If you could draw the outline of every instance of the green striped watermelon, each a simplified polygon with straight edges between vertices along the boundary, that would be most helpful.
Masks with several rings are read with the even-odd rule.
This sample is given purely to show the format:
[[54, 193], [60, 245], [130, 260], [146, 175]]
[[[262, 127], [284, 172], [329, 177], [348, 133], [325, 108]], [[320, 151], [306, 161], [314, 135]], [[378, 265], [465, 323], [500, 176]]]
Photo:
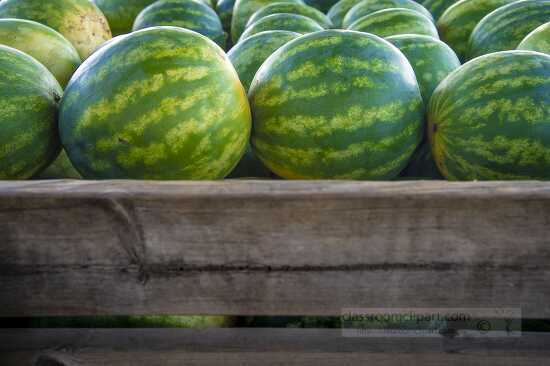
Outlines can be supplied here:
[[244, 87], [247, 92], [257, 71], [266, 59], [274, 52], [282, 46], [292, 40], [300, 36], [301, 34], [294, 32], [279, 30], [274, 30], [259, 33], [251, 36], [240, 42], [228, 52], [228, 56], [235, 68]]
[[[407, 57], [413, 68], [419, 84], [422, 96], [426, 104], [428, 103], [433, 91], [445, 77], [460, 66], [460, 62], [453, 50], [447, 45], [439, 40], [429, 36], [407, 34], [389, 37], [386, 39], [396, 46]], [[431, 154], [431, 150], [426, 135], [421, 145], [415, 152], [410, 162], [402, 176], [406, 176], [420, 178], [441, 178]]]
[[370, 33], [377, 35], [381, 37], [385, 37], [402, 34], [413, 34], [426, 35], [438, 38], [438, 33], [436, 27], [430, 19], [418, 12], [413, 10], [402, 8], [392, 8], [380, 10], [360, 18], [349, 26], [348, 29], [358, 31]]
[[344, 19], [348, 11], [362, 0], [340, 0], [332, 6], [329, 10], [327, 14], [328, 17], [336, 28], [341, 28]]
[[430, 101], [428, 115], [429, 125], [428, 130], [433, 153], [438, 167], [445, 177], [451, 180], [481, 180], [550, 179], [550, 56], [536, 52], [515, 50], [494, 53], [474, 59], [455, 71], [438, 86]]
[[460, 0], [420, 0], [419, 2], [432, 13], [434, 20], [438, 20], [441, 15], [451, 6], [455, 3], [459, 1]]
[[265, 165], [278, 176], [289, 179], [387, 179], [396, 177], [405, 166], [422, 138], [424, 115], [424, 108], [419, 88], [412, 68], [404, 55], [388, 42], [371, 34], [349, 31], [327, 30], [302, 36], [286, 44], [269, 57], [257, 73], [251, 86], [249, 94], [254, 120], [254, 126], [251, 142], [256, 154]]
[[439, 40], [429, 36], [409, 34], [388, 37], [387, 40], [400, 49], [411, 63], [416, 75], [424, 101], [428, 102], [433, 92], [442, 80], [461, 65], [460, 61], [452, 49], [447, 45]]
[[350, 9], [345, 16], [342, 23], [342, 27], [346, 28], [354, 22], [362, 17], [383, 9], [396, 8], [405, 8], [415, 10], [433, 20], [431, 13], [428, 10], [418, 3], [412, 0], [362, 0]]
[[0, 18], [16, 18], [32, 20], [48, 26], [60, 33], [71, 42], [78, 52], [81, 59], [85, 59], [91, 54], [103, 43], [112, 37], [107, 20], [101, 11], [89, 0], [4, 0], [0, 2]]
[[255, 34], [266, 31], [275, 30], [284, 30], [304, 34], [323, 30], [324, 28], [311, 18], [299, 15], [281, 13], [279, 14], [273, 14], [260, 19], [248, 27], [246, 29], [242, 34], [238, 42], [240, 42]]
[[327, 13], [329, 10], [338, 0], [304, 0], [304, 4], [305, 3], [310, 6], [314, 7], [318, 9], [324, 13]]
[[[234, 43], [238, 41], [241, 35], [244, 31], [247, 23], [250, 17], [258, 10], [264, 6], [274, 2], [273, 0], [236, 0], [233, 10], [233, 14], [231, 26], [231, 38]], [[293, 2], [302, 3], [302, 0], [284, 0], [287, 2]]]
[[540, 26], [534, 30], [522, 40], [517, 49], [524, 50], [528, 50], [540, 52], [550, 54], [550, 22], [544, 24]]
[[42, 24], [32, 21], [20, 19], [0, 19], [0, 44], [15, 48], [30, 55], [43, 64], [56, 78], [63, 88], [67, 83], [72, 75], [81, 63], [78, 53], [71, 43], [59, 33], [52, 29]]
[[124, 34], [131, 32], [134, 21], [137, 16], [143, 9], [156, 1], [157, 0], [93, 0], [93, 1], [106, 17], [109, 23], [113, 36]]
[[218, 0], [216, 7], [216, 11], [222, 23], [224, 29], [229, 35], [231, 28], [231, 22], [235, 0]]
[[518, 0], [462, 0], [457, 2], [446, 10], [441, 16], [437, 22], [437, 27], [442, 40], [444, 41], [454, 49], [460, 59], [465, 60], [467, 56], [469, 38], [473, 30], [480, 20], [491, 12], [502, 6], [509, 4]]
[[29, 55], [10, 47], [0, 45], [0, 179], [27, 179], [39, 172], [52, 162], [59, 153], [60, 145], [57, 123], [58, 105], [63, 91], [56, 79], [45, 67]]
[[245, 151], [249, 138], [251, 126], [250, 109], [245, 92], [232, 65], [224, 52], [209, 39], [195, 32], [175, 27], [155, 27], [134, 32], [99, 50], [79, 68], [67, 87], [62, 101], [59, 124], [62, 142], [73, 164], [85, 178], [178, 179], [216, 179], [225, 177], [236, 165]]
[[507, 5], [503, 6], [492, 12], [482, 19], [475, 28], [472, 33], [469, 40], [469, 50], [468, 55], [470, 59], [493, 52], [499, 51], [516, 49], [520, 42], [532, 31], [539, 26], [549, 21], [550, 17], [550, 0], [523, 0]]
[[134, 21], [133, 31], [155, 26], [175, 26], [192, 30], [201, 34], [211, 39], [224, 49], [226, 43], [226, 34], [219, 18], [215, 11], [203, 2], [192, 0], [159, 0], [142, 10]]
[[324, 28], [329, 28], [333, 26], [329, 18], [324, 14], [318, 10], [305, 4], [289, 2], [276, 2], [271, 4], [270, 4], [263, 7], [254, 13], [247, 22], [247, 27], [251, 25], [260, 19], [269, 15], [281, 13], [297, 14], [311, 18]]
[[60, 153], [56, 159], [45, 169], [33, 178], [38, 179], [81, 179], [82, 177], [74, 167], [70, 161], [64, 149], [62, 149]]

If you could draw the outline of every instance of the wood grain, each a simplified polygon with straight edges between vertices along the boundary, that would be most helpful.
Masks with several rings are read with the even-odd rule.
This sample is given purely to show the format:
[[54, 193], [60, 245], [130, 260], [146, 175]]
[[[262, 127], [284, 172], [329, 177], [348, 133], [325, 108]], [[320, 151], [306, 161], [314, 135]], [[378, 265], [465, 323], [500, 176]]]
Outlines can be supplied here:
[[449, 183], [445, 182], [298, 182], [272, 181], [186, 182], [86, 181], [0, 182], [0, 316], [132, 314], [338, 315], [344, 307], [521, 307], [525, 318], [544, 318], [550, 315], [550, 184], [538, 182]]
[[55, 365], [59, 366], [90, 365], [221, 365], [372, 365], [394, 366], [406, 364], [415, 366], [436, 365], [521, 365], [543, 365], [548, 363], [550, 352], [547, 346], [550, 342], [550, 334], [524, 333], [521, 337], [473, 338], [461, 333], [455, 338], [440, 337], [418, 338], [343, 338], [339, 330], [329, 329], [240, 329], [182, 330], [169, 329], [93, 330], [74, 329], [40, 330], [0, 330], [0, 354], [3, 366], [38, 366]]

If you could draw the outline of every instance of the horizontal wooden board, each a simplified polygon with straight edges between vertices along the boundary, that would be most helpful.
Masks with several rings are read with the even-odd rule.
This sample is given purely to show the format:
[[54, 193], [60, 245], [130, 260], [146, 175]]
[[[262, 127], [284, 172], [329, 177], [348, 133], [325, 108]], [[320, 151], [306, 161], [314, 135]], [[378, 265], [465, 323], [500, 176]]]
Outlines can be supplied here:
[[300, 182], [272, 181], [184, 182], [88, 181], [0, 182], [0, 316], [128, 314], [145, 314], [338, 315], [343, 308], [374, 307], [520, 307], [524, 317], [539, 318], [550, 317], [550, 183], [533, 182], [487, 182], [465, 183], [433, 182]]
[[544, 334], [524, 333], [521, 337], [471, 338], [467, 336], [455, 338], [440, 337], [420, 338], [343, 338], [339, 330], [329, 329], [242, 329], [181, 330], [171, 329], [150, 329], [114, 330], [100, 329], [14, 330], [10, 329], [0, 330], [0, 354], [3, 366], [47, 366], [131, 365], [135, 366], [174, 365], [342, 365], [396, 366], [405, 364], [413, 366], [446, 365], [457, 366], [470, 365], [505, 366], [542, 365], [547, 364], [550, 358], [550, 335]]

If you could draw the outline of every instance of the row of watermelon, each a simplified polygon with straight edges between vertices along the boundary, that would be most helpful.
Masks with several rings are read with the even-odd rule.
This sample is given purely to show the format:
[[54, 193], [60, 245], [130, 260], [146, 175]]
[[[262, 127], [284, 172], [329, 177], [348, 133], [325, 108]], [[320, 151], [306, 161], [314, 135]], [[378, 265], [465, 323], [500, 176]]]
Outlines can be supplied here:
[[[57, 27], [58, 32], [34, 22], [12, 19], [0, 21], [17, 30], [0, 42], [27, 52], [48, 67], [63, 85], [92, 48], [93, 54], [76, 70], [64, 94], [54, 77], [32, 58], [9, 48], [1, 48], [0, 73], [6, 122], [0, 142], [0, 177], [25, 179], [41, 171], [58, 154], [61, 140], [72, 162], [63, 154], [53, 166], [70, 167], [72, 163], [85, 178], [218, 179], [233, 171], [233, 176], [269, 176], [269, 170], [284, 178], [394, 179], [413, 158], [405, 174], [416, 176], [438, 176], [440, 170], [448, 179], [544, 178], [548, 175], [547, 132], [549, 119], [548, 100], [548, 55], [519, 51], [482, 57], [462, 66], [449, 46], [436, 39], [437, 35], [403, 35], [401, 30], [390, 31], [397, 21], [386, 21], [387, 37], [399, 50], [372, 33], [322, 30], [332, 26], [334, 19], [300, 2], [273, 3], [263, 7], [257, 0], [237, 1], [234, 12], [245, 3], [259, 8], [248, 16], [238, 42], [228, 55], [198, 34], [178, 28], [148, 28], [104, 43], [96, 42], [97, 34], [85, 36], [90, 24], [80, 24], [82, 31], [69, 41], [62, 36], [64, 17], [61, 25], [49, 20], [47, 4], [36, 0], [6, 0], [0, 4], [0, 16], [26, 17]], [[530, 15], [533, 27], [548, 19], [549, 0], [523, 0], [499, 8], [480, 21], [509, 8]], [[181, 20], [163, 7], [190, 3], [209, 6], [193, 0], [160, 0], [138, 11], [132, 28], [155, 9], [165, 9], [155, 13], [170, 22]], [[88, 16], [80, 20], [105, 19], [100, 11], [86, 0], [52, 0], [73, 5], [72, 12], [87, 10]], [[543, 25], [525, 40], [524, 47], [544, 47], [549, 26]], [[415, 2], [416, 9], [398, 8], [399, 14], [412, 14], [414, 19], [427, 19], [426, 27], [434, 29], [430, 13]], [[29, 28], [27, 40], [8, 43], [10, 38]], [[250, 147], [248, 143], [251, 128], [250, 106], [255, 119]], [[359, 20], [381, 12], [397, 10], [391, 7], [360, 16]], [[463, 95], [465, 85], [476, 85], [475, 93]], [[286, 28], [299, 23], [312, 25], [311, 29]], [[517, 44], [517, 34], [503, 34]], [[64, 59], [64, 72], [54, 72]], [[115, 24], [113, 14], [106, 11], [110, 23]], [[434, 151], [439, 170], [430, 156]], [[510, 146], [509, 157], [500, 156]], [[241, 84], [250, 91], [248, 100]], [[429, 129], [425, 116], [428, 111]]]
[[[283, 50], [277, 51], [279, 69], [268, 65], [273, 56], [262, 66], [256, 78], [261, 74], [258, 89], [271, 97], [256, 104], [256, 90], [252, 89], [249, 95], [254, 116], [254, 131], [252, 141], [256, 153], [265, 165], [280, 176], [287, 178], [331, 178], [386, 179], [395, 177], [412, 151], [397, 148], [417, 146], [412, 133], [408, 135], [410, 144], [396, 138], [405, 128], [376, 136], [375, 131], [383, 128], [376, 125], [370, 130], [361, 129], [361, 123], [357, 123], [348, 136], [332, 133], [325, 141], [318, 131], [337, 119], [341, 125], [343, 116], [331, 112], [351, 111], [368, 105], [379, 107], [375, 100], [374, 85], [363, 95], [356, 84], [352, 94], [361, 101], [344, 107], [342, 101], [352, 101], [351, 97], [338, 90], [342, 75], [329, 75], [327, 71], [328, 60], [310, 61], [320, 54], [334, 54], [334, 46], [328, 51], [317, 50], [296, 61], [294, 51], [289, 51], [292, 56], [286, 59]], [[419, 4], [408, 0], [368, 0], [356, 1], [342, 0], [329, 11], [328, 19], [335, 24], [341, 23], [351, 29], [375, 34], [384, 37], [398, 47], [412, 65], [425, 103], [429, 102], [432, 92], [444, 78], [460, 66], [460, 62], [451, 48], [437, 40], [438, 32], [432, 21], [432, 15]], [[519, 135], [491, 132], [497, 136], [476, 136], [481, 147], [470, 147], [468, 154], [478, 153], [473, 162], [460, 160], [454, 150], [461, 139], [470, 141], [471, 135], [455, 136], [448, 144], [445, 134], [454, 134], [450, 123], [441, 123], [437, 112], [430, 125], [430, 133], [424, 136], [403, 174], [416, 177], [441, 177], [440, 172], [448, 179], [509, 179], [548, 178], [548, 157], [535, 139], [532, 146], [513, 147], [528, 138], [533, 138], [533, 132], [526, 128]], [[475, 51], [484, 54], [497, 50], [513, 49], [527, 35], [520, 48], [550, 52], [544, 40], [549, 31], [550, 9], [547, 1], [522, 1], [510, 4], [493, 2], [487, 7], [471, 12], [474, 5], [482, 5], [483, 0], [463, 0], [452, 6], [439, 19], [453, 18], [448, 15], [471, 14], [469, 33], [484, 35]], [[533, 70], [536, 76], [531, 86], [526, 75], [517, 72], [519, 78], [511, 80], [521, 84], [517, 91], [507, 85], [498, 89], [507, 98], [506, 103], [514, 103], [516, 98], [520, 99], [513, 114], [508, 115], [511, 119], [528, 118], [528, 113], [535, 113], [538, 122], [550, 122], [546, 98], [539, 95], [548, 95], [548, 64]], [[488, 156], [491, 149], [503, 149], [502, 142], [514, 150], [516, 163], [497, 164], [493, 161], [498, 153]], [[302, 68], [315, 70], [302, 76], [307, 80], [303, 85], [286, 77], [289, 70]], [[364, 70], [344, 70], [346, 76], [365, 79], [372, 66]], [[290, 89], [296, 97], [275, 106], [279, 91], [287, 93]], [[396, 144], [383, 149], [370, 141], [375, 135], [380, 141]], [[236, 47], [229, 53], [230, 57], [249, 41], [241, 35]], [[358, 45], [353, 51], [337, 50], [338, 55], [349, 56], [360, 54]], [[496, 116], [492, 113], [484, 123], [478, 115], [477, 128], [490, 123]], [[532, 160], [530, 168], [521, 167], [520, 157]], [[476, 75], [473, 71], [460, 78], [459, 84]], [[400, 122], [397, 113], [387, 113], [393, 122]], [[436, 157], [439, 168], [435, 167], [431, 154], [433, 148], [436, 152]], [[264, 9], [276, 6], [272, 4], [257, 11], [251, 16], [252, 20]], [[511, 64], [522, 58], [520, 54], [513, 54]], [[248, 21], [243, 36], [255, 25]], [[386, 86], [392, 82], [391, 77], [376, 86]], [[464, 28], [462, 18], [452, 29]], [[303, 32], [294, 25], [282, 29]], [[314, 48], [315, 41], [311, 40], [303, 49]], [[319, 105], [328, 107], [319, 118]], [[391, 89], [406, 91], [403, 83]], [[269, 85], [270, 77], [277, 81], [276, 88]], [[330, 91], [325, 93], [318, 85], [327, 85]], [[499, 112], [493, 106], [482, 113]], [[269, 34], [263, 34], [264, 39], [256, 44], [264, 44]], [[457, 123], [462, 124], [459, 110], [456, 116]], [[392, 101], [399, 99], [396, 93], [390, 96]], [[350, 39], [345, 45], [353, 49], [353, 44]], [[352, 155], [352, 159], [340, 159], [347, 154]], [[362, 146], [353, 139], [368, 142]], [[478, 129], [460, 132], [479, 133]], [[511, 77], [515, 72], [514, 68], [508, 70]], [[302, 97], [306, 90], [311, 98]], [[547, 124], [534, 130], [547, 129]], [[335, 136], [343, 143], [336, 145]], [[496, 78], [495, 83], [500, 84], [504, 81]], [[477, 159], [485, 163], [478, 167]], [[362, 119], [359, 112], [354, 119]], [[483, 146], [480, 141], [486, 142], [489, 147]], [[380, 106], [388, 107], [384, 100]], [[374, 162], [372, 166], [365, 165], [370, 161]], [[472, 37], [467, 33], [466, 42]], [[480, 87], [491, 80], [485, 80]], [[476, 98], [471, 104], [478, 103]]]

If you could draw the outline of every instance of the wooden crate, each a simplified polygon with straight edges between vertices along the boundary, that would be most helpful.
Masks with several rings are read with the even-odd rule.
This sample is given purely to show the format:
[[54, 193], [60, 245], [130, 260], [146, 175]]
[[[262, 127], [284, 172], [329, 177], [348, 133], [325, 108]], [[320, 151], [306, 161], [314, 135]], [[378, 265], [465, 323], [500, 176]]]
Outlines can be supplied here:
[[[302, 182], [244, 181], [214, 182], [62, 181], [0, 182], [0, 316], [195, 314], [214, 315], [338, 315], [346, 308], [477, 308], [481, 317], [487, 308], [521, 308], [523, 318], [550, 318], [550, 184], [535, 182], [452, 183], [446, 182]], [[209, 365], [286, 365], [290, 364], [341, 365], [441, 365], [540, 365], [550, 363], [550, 336], [525, 332], [521, 337], [485, 338], [460, 337], [418, 338], [350, 338], [333, 329], [95, 330], [26, 330], [4, 329], [0, 331], [0, 365]]]

